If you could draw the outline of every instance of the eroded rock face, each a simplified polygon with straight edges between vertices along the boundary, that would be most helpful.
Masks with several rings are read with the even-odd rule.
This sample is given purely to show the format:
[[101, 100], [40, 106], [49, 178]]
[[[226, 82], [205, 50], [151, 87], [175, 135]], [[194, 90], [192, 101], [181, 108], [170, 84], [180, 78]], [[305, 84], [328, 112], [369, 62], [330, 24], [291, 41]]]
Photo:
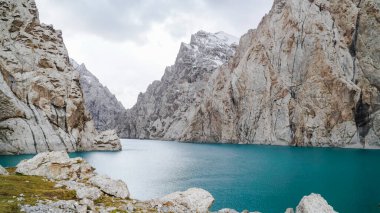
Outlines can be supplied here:
[[80, 74], [80, 81], [81, 87], [83, 91], [83, 95], [86, 108], [90, 112], [91, 116], [94, 121], [96, 129], [99, 131], [107, 131], [111, 129], [115, 129], [118, 135], [122, 134], [121, 130], [125, 124], [125, 116], [126, 110], [120, 102], [116, 98], [108, 89], [109, 88], [103, 86], [99, 81], [91, 72], [87, 70], [86, 66], [83, 64], [80, 65], [71, 58], [71, 63], [74, 67]]
[[204, 95], [208, 80], [218, 67], [229, 60], [235, 52], [237, 38], [221, 32], [213, 34], [202, 31], [192, 35], [190, 44], [182, 43], [174, 65], [167, 67], [161, 81], [155, 81], [150, 85], [145, 93], [141, 93], [135, 106], [128, 110], [126, 119], [127, 123], [126, 127], [122, 130], [121, 136], [131, 138], [170, 139], [177, 139], [189, 125], [192, 115], [196, 112], [192, 110], [201, 103], [201, 100]]
[[[139, 138], [155, 138], [188, 141], [196, 141], [305, 146], [375, 148], [380, 148], [380, 120], [378, 88], [380, 84], [379, 35], [379, 18], [380, 2], [372, 0], [317, 0], [313, 1], [295, 0], [276, 0], [269, 14], [265, 16], [256, 30], [251, 30], [241, 38], [234, 57], [226, 64], [221, 66], [204, 80], [201, 98], [196, 98], [184, 108], [175, 107], [166, 117], [159, 114], [161, 108], [154, 104], [155, 97], [163, 97], [167, 94], [173, 94], [155, 87], [163, 82], [153, 83], [146, 93], [158, 95], [142, 95], [139, 100], [146, 98], [145, 105], [137, 104], [142, 110], [134, 112], [139, 121], [150, 120], [150, 127], [137, 125], [131, 128], [129, 132], [144, 130], [141, 134], [130, 135]], [[178, 88], [178, 94], [195, 89], [196, 85], [190, 84], [185, 88]], [[165, 127], [168, 120], [175, 120], [175, 124]], [[150, 119], [144, 118], [145, 114], [154, 114]], [[174, 99], [168, 99], [167, 103], [175, 103]], [[195, 67], [200, 65], [193, 63], [188, 63]], [[193, 98], [193, 95], [184, 97]]]
[[34, 0], [5, 0], [0, 3], [1, 20], [0, 25], [0, 35], [1, 39], [0, 50], [0, 154], [11, 154], [34, 153], [56, 150], [64, 150], [70, 152], [78, 150], [91, 150], [96, 148], [93, 140], [97, 134], [85, 109], [79, 81], [79, 74], [70, 64], [68, 55], [62, 39], [62, 33], [51, 26], [40, 23], [36, 6]]
[[296, 213], [337, 213], [334, 210], [321, 195], [312, 193], [308, 196], [304, 196], [301, 200], [299, 204], [296, 209]]

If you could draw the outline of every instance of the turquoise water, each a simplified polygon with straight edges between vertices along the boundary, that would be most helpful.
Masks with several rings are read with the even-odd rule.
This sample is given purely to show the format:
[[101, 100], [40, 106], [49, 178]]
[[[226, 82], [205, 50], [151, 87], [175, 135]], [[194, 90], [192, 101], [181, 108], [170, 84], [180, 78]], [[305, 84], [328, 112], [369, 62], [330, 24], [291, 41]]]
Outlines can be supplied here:
[[[216, 200], [211, 210], [215, 210], [226, 207], [236, 209], [240, 211], [244, 209], [261, 211], [265, 213], [271, 213], [284, 212], [287, 207], [296, 207], [303, 195], [307, 195], [313, 192], [320, 193], [338, 212], [380, 212], [380, 150], [360, 150], [308, 148], [244, 145], [190, 144], [172, 142], [129, 140], [122, 140], [124, 151], [120, 152], [98, 152], [74, 153], [70, 155], [83, 157], [96, 167], [98, 172], [126, 181], [133, 197], [140, 199], [148, 199], [162, 196], [175, 191], [182, 190], [192, 187], [201, 187], [212, 193]], [[0, 156], [0, 164], [4, 166], [15, 166], [21, 159], [33, 157], [30, 154], [20, 156]]]

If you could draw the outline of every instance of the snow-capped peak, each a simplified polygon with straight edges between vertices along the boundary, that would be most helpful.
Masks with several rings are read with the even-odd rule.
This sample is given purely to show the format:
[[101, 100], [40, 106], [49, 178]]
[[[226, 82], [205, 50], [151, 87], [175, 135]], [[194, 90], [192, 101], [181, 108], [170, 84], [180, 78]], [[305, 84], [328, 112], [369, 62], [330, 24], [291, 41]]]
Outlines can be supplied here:
[[232, 35], [226, 33], [222, 31], [215, 33], [214, 35], [225, 42], [226, 43], [230, 45], [233, 44], [238, 44], [239, 40], [240, 39]]

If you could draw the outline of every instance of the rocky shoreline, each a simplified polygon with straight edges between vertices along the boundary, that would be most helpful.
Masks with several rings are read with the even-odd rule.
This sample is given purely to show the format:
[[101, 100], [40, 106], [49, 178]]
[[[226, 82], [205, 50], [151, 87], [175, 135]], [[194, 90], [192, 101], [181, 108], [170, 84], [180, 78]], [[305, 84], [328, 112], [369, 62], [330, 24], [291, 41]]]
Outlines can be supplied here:
[[[6, 169], [0, 166], [0, 184], [9, 184], [4, 187], [0, 187], [0, 194], [2, 194], [1, 188], [11, 187], [9, 180], [13, 177], [23, 178], [28, 184], [20, 189], [17, 194], [12, 196], [7, 200], [5, 196], [0, 201], [0, 208], [5, 208], [8, 204], [16, 208], [16, 212], [25, 212], [29, 213], [46, 212], [76, 212], [80, 213], [91, 212], [200, 212], [198, 213], [208, 212], [214, 201], [213, 197], [210, 193], [203, 189], [197, 188], [191, 188], [183, 192], [175, 192], [164, 197], [146, 201], [141, 201], [132, 199], [128, 189], [127, 184], [120, 180], [114, 180], [105, 175], [98, 174], [90, 164], [80, 157], [74, 158], [70, 158], [66, 152], [62, 151], [57, 151], [53, 152], [46, 152], [38, 154], [31, 159], [21, 161], [14, 170], [10, 168]], [[330, 213], [335, 212], [334, 210], [321, 195], [312, 193], [308, 196], [304, 196], [295, 210], [291, 208], [286, 209], [285, 212], [290, 213], [294, 212], [299, 213], [323, 212]], [[66, 197], [60, 196], [52, 196], [48, 199], [40, 198], [36, 193], [28, 194], [29, 188], [42, 188], [41, 185], [53, 185], [52, 190], [59, 190], [71, 195]], [[234, 213], [238, 211], [228, 208], [217, 211], [219, 213]], [[38, 178], [41, 182], [37, 186], [33, 179]], [[13, 184], [17, 185], [21, 182], [18, 180]], [[4, 193], [13, 193], [9, 190]], [[35, 194], [36, 198], [32, 198]], [[246, 210], [242, 212], [250, 212]]]

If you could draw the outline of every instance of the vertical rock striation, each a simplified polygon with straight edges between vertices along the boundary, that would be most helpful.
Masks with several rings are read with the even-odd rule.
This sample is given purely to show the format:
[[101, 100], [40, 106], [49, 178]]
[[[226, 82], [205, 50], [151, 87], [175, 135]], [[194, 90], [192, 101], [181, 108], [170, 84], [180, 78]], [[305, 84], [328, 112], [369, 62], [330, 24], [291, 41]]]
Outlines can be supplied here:
[[[378, 40], [375, 33], [364, 31], [370, 27], [374, 31], [378, 30], [379, 5], [370, 0], [358, 2], [349, 1], [305, 1], [297, 0], [283, 1], [277, 0], [274, 4], [269, 14], [265, 16], [257, 29], [243, 37], [248, 43], [242, 42], [238, 48], [239, 53], [228, 66], [222, 67], [210, 82], [212, 86], [191, 125], [181, 138], [183, 140], [215, 140], [250, 143], [307, 146], [372, 147], [379, 147], [378, 136], [374, 131], [376, 129], [378, 93], [376, 83], [379, 63], [378, 56], [379, 45], [374, 43]], [[210, 128], [204, 132], [204, 126], [211, 121]], [[372, 65], [365, 69], [364, 63]], [[373, 46], [362, 46], [371, 42]]]
[[[48, 25], [40, 23], [35, 2], [31, 0], [20, 0], [14, 1], [6, 0], [0, 2], [0, 11], [1, 17], [0, 30], [0, 154], [10, 154], [35, 153], [56, 150], [64, 150], [70, 152], [78, 150], [92, 150], [100, 148], [93, 141], [98, 134], [84, 106], [79, 80], [79, 75], [70, 64], [67, 51], [64, 45], [61, 32]], [[121, 149], [120, 142], [111, 149]]]

